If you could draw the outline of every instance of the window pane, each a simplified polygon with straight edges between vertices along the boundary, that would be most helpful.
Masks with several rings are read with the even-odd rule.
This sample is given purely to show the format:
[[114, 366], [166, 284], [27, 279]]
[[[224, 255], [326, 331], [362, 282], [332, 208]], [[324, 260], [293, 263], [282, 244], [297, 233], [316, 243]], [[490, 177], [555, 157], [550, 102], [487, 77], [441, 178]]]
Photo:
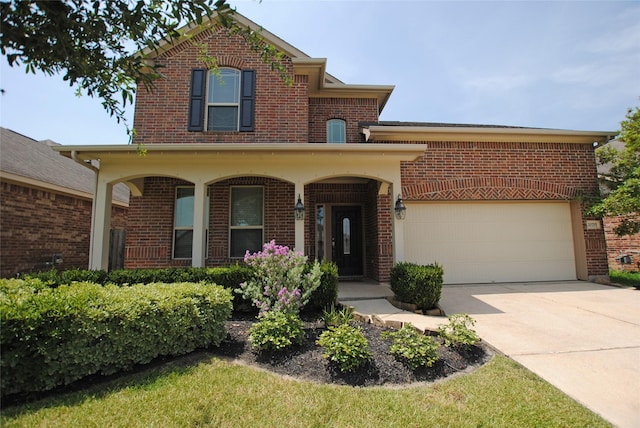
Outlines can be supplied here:
[[175, 230], [174, 258], [191, 258], [192, 256], [193, 230]]
[[234, 106], [209, 106], [208, 111], [208, 119], [207, 130], [212, 131], [238, 131], [238, 107]]
[[176, 188], [175, 227], [193, 227], [194, 192], [194, 188]]
[[346, 143], [346, 121], [339, 119], [332, 119], [327, 122], [327, 143]]
[[263, 226], [263, 188], [259, 187], [235, 187], [231, 189], [231, 226]]
[[219, 75], [210, 72], [209, 81], [209, 90], [208, 103], [239, 103], [240, 83], [240, 73], [238, 70], [226, 69], [219, 69]]
[[351, 232], [350, 225], [350, 219], [348, 218], [344, 218], [343, 221], [343, 255], [347, 255], [351, 254], [350, 249], [350, 236]]
[[261, 250], [263, 241], [262, 234], [262, 229], [231, 229], [231, 240], [230, 257], [244, 257], [247, 250], [252, 253]]

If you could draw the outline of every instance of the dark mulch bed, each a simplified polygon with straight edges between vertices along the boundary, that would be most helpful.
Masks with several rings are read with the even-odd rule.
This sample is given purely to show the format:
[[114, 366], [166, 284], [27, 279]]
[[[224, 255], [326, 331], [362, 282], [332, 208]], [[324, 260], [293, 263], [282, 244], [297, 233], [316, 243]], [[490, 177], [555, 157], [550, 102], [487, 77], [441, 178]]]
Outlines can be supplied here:
[[283, 352], [271, 352], [259, 353], [252, 348], [248, 339], [250, 326], [257, 320], [255, 314], [235, 312], [230, 320], [225, 323], [228, 335], [225, 341], [218, 347], [198, 350], [188, 355], [159, 357], [150, 363], [137, 365], [131, 370], [107, 376], [93, 375], [50, 391], [11, 395], [4, 397], [0, 403], [0, 409], [35, 401], [43, 398], [85, 389], [94, 385], [124, 378], [129, 375], [169, 363], [178, 365], [195, 363], [206, 360], [210, 356], [224, 357], [252, 366], [256, 366], [281, 375], [321, 383], [328, 383], [357, 386], [398, 385], [406, 385], [418, 382], [430, 382], [461, 372], [467, 372], [482, 365], [490, 359], [492, 355], [490, 348], [480, 343], [467, 350], [455, 350], [442, 345], [439, 350], [439, 360], [430, 368], [422, 368], [412, 371], [396, 360], [389, 352], [391, 340], [383, 341], [380, 337], [381, 332], [390, 329], [352, 320], [353, 325], [359, 326], [368, 340], [373, 359], [370, 363], [350, 373], [342, 373], [335, 367], [322, 357], [323, 348], [315, 343], [325, 328], [318, 313], [302, 315], [305, 326], [305, 340], [302, 345], [290, 348]]
[[[373, 359], [370, 363], [350, 373], [341, 373], [339, 369], [322, 357], [323, 349], [316, 342], [325, 327], [316, 314], [302, 315], [305, 326], [305, 340], [303, 344], [280, 352], [259, 352], [253, 349], [248, 339], [250, 327], [255, 320], [255, 315], [235, 313], [231, 320], [226, 322], [228, 337], [219, 348], [209, 349], [213, 354], [234, 359], [246, 364], [256, 366], [285, 376], [322, 383], [330, 383], [357, 386], [404, 385], [419, 382], [431, 382], [461, 372], [467, 372], [483, 364], [490, 359], [492, 354], [489, 348], [480, 343], [467, 350], [449, 348], [442, 345], [438, 351], [439, 359], [431, 368], [422, 367], [412, 371], [400, 362], [389, 352], [391, 340], [382, 340], [380, 336], [382, 332], [389, 329], [358, 321], [352, 321], [353, 325], [359, 326], [368, 340]], [[441, 343], [440, 338], [435, 339]]]

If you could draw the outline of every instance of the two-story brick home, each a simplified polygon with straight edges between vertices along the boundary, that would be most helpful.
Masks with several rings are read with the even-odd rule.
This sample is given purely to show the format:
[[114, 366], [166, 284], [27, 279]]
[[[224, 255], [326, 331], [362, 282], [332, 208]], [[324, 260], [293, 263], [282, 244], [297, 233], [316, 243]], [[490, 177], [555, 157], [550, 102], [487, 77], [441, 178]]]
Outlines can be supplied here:
[[[614, 133], [430, 123], [379, 122], [379, 116], [394, 87], [345, 84], [325, 71], [327, 60], [309, 56], [265, 30], [262, 36], [285, 55], [283, 62], [294, 81], [290, 86], [238, 36], [228, 36], [224, 30], [194, 28], [191, 39], [163, 47], [154, 57], [164, 73], [154, 92], [137, 91], [134, 126], [147, 155], [139, 156], [136, 145], [68, 146], [57, 150], [78, 160], [99, 160], [98, 187], [90, 268], [106, 268], [111, 190], [115, 183], [125, 182], [131, 189], [125, 267], [214, 266], [241, 261], [246, 251], [256, 251], [269, 240], [296, 248], [313, 258], [335, 261], [342, 277], [361, 277], [387, 282], [392, 265], [399, 261], [443, 264], [447, 283], [590, 279], [607, 274], [606, 248], [600, 221], [584, 217], [579, 197], [598, 192], [593, 142], [604, 142]], [[198, 58], [202, 43], [218, 60], [218, 73], [209, 72]], [[257, 25], [237, 14], [238, 23], [257, 29]]]

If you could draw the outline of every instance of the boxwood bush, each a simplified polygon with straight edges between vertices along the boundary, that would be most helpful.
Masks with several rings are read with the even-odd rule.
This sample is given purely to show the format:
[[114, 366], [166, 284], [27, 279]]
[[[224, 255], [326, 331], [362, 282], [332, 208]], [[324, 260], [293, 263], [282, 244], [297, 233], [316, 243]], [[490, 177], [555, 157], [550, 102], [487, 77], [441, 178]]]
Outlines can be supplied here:
[[393, 266], [390, 273], [390, 287], [398, 300], [402, 302], [415, 304], [420, 309], [429, 309], [434, 307], [440, 300], [443, 281], [443, 268], [436, 263], [429, 265], [419, 265], [408, 262], [400, 262]]
[[159, 356], [185, 354], [197, 348], [219, 345], [226, 335], [224, 321], [229, 318], [232, 310], [230, 291], [220, 286], [205, 284], [187, 283], [135, 285], [130, 287], [119, 287], [112, 284], [104, 286], [87, 282], [78, 282], [53, 288], [47, 287], [39, 280], [1, 279], [0, 284], [0, 345], [1, 395], [49, 390], [93, 374], [111, 374], [151, 360]]

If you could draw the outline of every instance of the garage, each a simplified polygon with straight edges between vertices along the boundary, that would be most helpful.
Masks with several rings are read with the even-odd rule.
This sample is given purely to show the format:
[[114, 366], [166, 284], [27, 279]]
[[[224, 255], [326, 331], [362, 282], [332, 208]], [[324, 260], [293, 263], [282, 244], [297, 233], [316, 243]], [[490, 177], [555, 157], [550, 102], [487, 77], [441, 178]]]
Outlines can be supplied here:
[[406, 202], [407, 207], [404, 228], [404, 250], [405, 260], [421, 264], [440, 263], [444, 268], [444, 284], [539, 281], [562, 280], [576, 280], [576, 268], [569, 202], [456, 202], [450, 203]]

